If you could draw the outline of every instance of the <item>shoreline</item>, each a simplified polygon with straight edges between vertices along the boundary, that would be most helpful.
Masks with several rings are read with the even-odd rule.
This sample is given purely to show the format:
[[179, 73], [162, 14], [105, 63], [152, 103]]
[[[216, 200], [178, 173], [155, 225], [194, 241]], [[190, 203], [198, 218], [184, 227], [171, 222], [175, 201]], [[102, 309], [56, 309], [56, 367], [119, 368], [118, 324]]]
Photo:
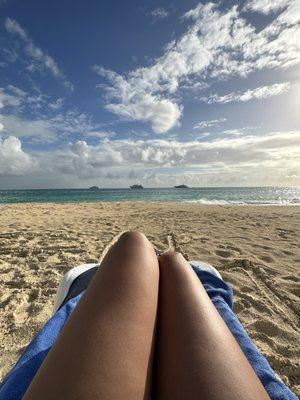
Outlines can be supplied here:
[[101, 255], [119, 233], [126, 230], [142, 230], [152, 243], [156, 251], [161, 252], [169, 249], [179, 251], [189, 260], [203, 260], [215, 266], [234, 289], [234, 310], [255, 343], [266, 357], [275, 371], [291, 389], [300, 394], [298, 374], [300, 351], [298, 343], [300, 302], [299, 252], [300, 232], [300, 208], [296, 205], [287, 206], [267, 205], [219, 205], [169, 202], [121, 201], [115, 202], [27, 203], [0, 204], [0, 305], [0, 381], [15, 362], [34, 335], [51, 315], [54, 297], [61, 276], [72, 267], [82, 263], [99, 261]]
[[103, 202], [133, 202], [158, 203], [201, 204], [224, 205], [300, 205], [300, 187], [281, 188], [267, 187], [263, 188], [247, 187], [237, 187], [233, 188], [190, 188], [186, 189], [164, 188], [146, 188], [142, 190], [122, 189], [101, 189], [97, 190], [81, 189], [55, 189], [12, 191], [0, 191], [0, 203], [11, 204], [42, 203], [69, 204]]
[[249, 206], [250, 207], [254, 206], [263, 207], [299, 207], [300, 203], [260, 203], [252, 202], [252, 203], [224, 201], [225, 203], [220, 199], [220, 203], [212, 201], [210, 202], [201, 202], [201, 200], [173, 201], [134, 200], [114, 201], [101, 201], [103, 200], [95, 201], [62, 201], [58, 202], [54, 201], [44, 201], [12, 202], [0, 202], [0, 206], [13, 205], [31, 205], [35, 204], [40, 205], [72, 205], [89, 204], [93, 205], [100, 204], [130, 204], [134, 203], [145, 204], [158, 204], [158, 205], [162, 204], [173, 205], [175, 204], [182, 205], [213, 206], [230, 207], [238, 207], [240, 206], [245, 207]]

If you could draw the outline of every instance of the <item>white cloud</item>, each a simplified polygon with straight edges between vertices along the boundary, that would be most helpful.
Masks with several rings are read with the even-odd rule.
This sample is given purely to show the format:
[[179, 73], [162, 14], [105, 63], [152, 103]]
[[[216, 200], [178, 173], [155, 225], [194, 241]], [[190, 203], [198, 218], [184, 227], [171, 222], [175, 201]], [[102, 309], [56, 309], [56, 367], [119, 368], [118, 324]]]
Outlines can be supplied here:
[[[155, 139], [143, 141], [139, 140], [113, 140], [105, 139], [94, 145], [90, 145], [83, 140], [71, 143], [66, 147], [54, 150], [23, 153], [19, 139], [15, 138], [6, 139], [0, 146], [0, 171], [3, 176], [23, 174], [27, 171], [27, 178], [32, 182], [38, 177], [43, 180], [43, 185], [47, 187], [47, 181], [51, 187], [59, 186], [63, 182], [69, 186], [73, 183], [85, 187], [85, 180], [100, 179], [104, 182], [114, 179], [126, 186], [129, 180], [140, 178], [141, 182], [151, 182], [156, 185], [168, 185], [172, 182], [176, 182], [186, 176], [188, 182], [196, 185], [202, 183], [208, 185], [233, 183], [288, 184], [299, 184], [300, 157], [297, 150], [300, 144], [300, 130], [289, 132], [275, 132], [259, 136], [251, 135], [222, 137], [214, 140], [181, 142]], [[248, 178], [243, 181], [243, 176]]]
[[204, 139], [205, 138], [207, 138], [211, 136], [211, 133], [209, 132], [201, 132], [201, 134], [194, 139], [196, 140], [200, 140], [200, 141]]
[[26, 119], [16, 115], [0, 115], [0, 120], [3, 127], [2, 133], [6, 136], [27, 137], [34, 137], [39, 138], [40, 141], [46, 142], [50, 141], [54, 141], [56, 134], [51, 124], [48, 120], [38, 119], [32, 120]]
[[99, 128], [98, 124], [92, 123], [91, 116], [85, 113], [80, 112], [76, 110], [72, 110], [74, 111], [58, 112], [52, 117], [47, 119], [50, 123], [57, 132], [61, 132], [65, 135], [69, 135], [75, 133], [82, 135], [86, 135], [90, 132], [95, 132], [95, 130]]
[[29, 40], [26, 32], [16, 21], [9, 18], [6, 18], [5, 23], [5, 27], [8, 32], [17, 34], [25, 41]]
[[19, 98], [24, 98], [24, 95], [25, 97], [27, 93], [23, 90], [13, 85], [9, 85], [8, 84], [7, 89], [11, 92], [16, 96]]
[[2, 48], [2, 55], [4, 58], [6, 62], [5, 61], [6, 66], [5, 64], [6, 68], [8, 65], [8, 63], [12, 63], [16, 62], [19, 58], [18, 54], [13, 50], [12, 49]]
[[290, 83], [286, 82], [287, 83], [278, 83], [268, 86], [263, 86], [250, 90], [250, 89], [244, 92], [235, 92], [227, 94], [222, 96], [215, 94], [210, 95], [209, 97], [202, 97], [201, 99], [209, 104], [216, 103], [242, 102], [246, 102], [255, 99], [264, 99], [282, 94], [288, 91], [290, 87]]
[[44, 108], [50, 109], [56, 111], [62, 108], [65, 98], [58, 98], [51, 102], [51, 97], [40, 92], [30, 94], [22, 89], [18, 87], [12, 85], [8, 85], [5, 89], [0, 87], [0, 109], [5, 107], [12, 106], [16, 109], [24, 105], [30, 109], [35, 111], [39, 111]]
[[37, 94], [28, 95], [27, 98], [26, 96], [25, 102], [28, 107], [33, 110], [39, 110], [43, 108], [44, 107], [48, 107], [50, 103], [50, 97], [41, 93]]
[[[50, 116], [47, 114], [40, 114], [40, 116], [36, 118], [27, 118], [21, 115], [11, 114], [8, 113], [0, 115], [0, 121], [2, 128], [2, 134], [6, 136], [11, 136], [31, 138], [35, 143], [42, 142], [53, 142], [59, 138], [63, 139], [73, 134], [78, 134], [84, 136], [92, 136], [99, 127], [97, 124], [92, 123], [90, 116], [84, 113], [81, 113], [77, 111], [70, 111], [62, 112], [54, 109], [54, 114]], [[41, 105], [37, 102], [34, 107], [38, 107]], [[34, 101], [38, 99], [33, 98]]]
[[232, 129], [224, 130], [222, 132], [223, 135], [228, 136], [240, 136], [245, 135], [245, 132], [247, 132], [255, 130], [260, 129], [260, 127], [254, 126], [247, 126], [236, 129]]
[[104, 141], [94, 146], [88, 144], [84, 141], [78, 141], [68, 146], [68, 148], [56, 152], [57, 155], [61, 155], [61, 167], [67, 163], [68, 166], [76, 160], [76, 164], [85, 165], [96, 169], [104, 167], [117, 167], [124, 166], [133, 168], [136, 167], [157, 167], [161, 166], [168, 167], [191, 166], [211, 166], [217, 164], [241, 164], [249, 162], [264, 161], [272, 160], [275, 155], [291, 154], [296, 153], [295, 145], [300, 144], [300, 131], [294, 132], [277, 132], [261, 136], [246, 135], [240, 138], [223, 138], [211, 141], [191, 141], [187, 142], [171, 141], [155, 139], [143, 141], [123, 140]]
[[40, 48], [35, 45], [25, 30], [20, 26], [18, 22], [9, 18], [6, 18], [5, 23], [5, 27], [8, 32], [17, 35], [24, 41], [26, 46], [25, 49], [28, 55], [33, 59], [40, 63], [39, 68], [42, 64], [46, 68], [50, 70], [55, 76], [61, 76], [62, 74], [55, 61], [49, 56], [43, 52]]
[[64, 81], [63, 85], [72, 90], [73, 88], [72, 83], [66, 80], [64, 74], [58, 66], [54, 59], [43, 51], [42, 49], [35, 45], [33, 41], [28, 34], [25, 29], [22, 28], [18, 22], [9, 18], [5, 18], [5, 27], [8, 33], [17, 35], [25, 44], [25, 52], [31, 61], [27, 68], [29, 71], [33, 72], [37, 70], [42, 72], [47, 71], [52, 73], [55, 77], [60, 79]]
[[245, 10], [249, 10], [259, 12], [264, 14], [268, 14], [272, 12], [275, 12], [282, 9], [291, 4], [292, 0], [251, 0], [246, 3], [246, 4], [244, 8]]
[[21, 103], [20, 98], [20, 96], [16, 96], [15, 94], [7, 93], [8, 92], [4, 90], [6, 89], [0, 87], [0, 109], [1, 109], [8, 106], [18, 107]]
[[19, 139], [15, 137], [9, 137], [3, 140], [2, 140], [0, 136], [0, 177], [7, 176], [18, 176], [27, 174], [34, 171], [37, 164], [33, 161], [31, 157], [23, 151], [21, 147], [21, 143]]
[[[150, 83], [136, 77], [132, 77], [132, 82], [128, 81], [113, 71], [102, 68], [104, 67], [94, 66], [94, 71], [110, 80], [114, 86], [106, 87], [108, 98], [120, 100], [115, 103], [110, 103], [106, 105], [107, 109], [112, 112], [127, 120], [140, 120], [149, 122], [155, 133], [164, 133], [173, 127], [178, 122], [183, 108], [170, 100], [161, 98], [159, 95], [147, 93], [147, 88], [142, 87], [144, 84], [149, 85]], [[140, 82], [136, 83], [136, 78]]]
[[106, 139], [114, 137], [116, 134], [115, 132], [111, 131], [87, 131], [84, 136], [88, 137], [92, 137], [100, 139]]
[[156, 96], [153, 96], [149, 94], [145, 94], [142, 98], [137, 98], [136, 102], [131, 101], [127, 102], [125, 98], [122, 103], [116, 104], [107, 104], [106, 109], [128, 120], [141, 120], [149, 122], [154, 132], [158, 134], [163, 133], [174, 127], [180, 117], [182, 110], [177, 104], [167, 99], [162, 99]]
[[[209, 185], [229, 183], [242, 184], [246, 182], [254, 184], [274, 184], [299, 183], [299, 175], [295, 171], [299, 170], [300, 162], [296, 147], [300, 145], [300, 131], [296, 132], [276, 132], [261, 137], [255, 136], [231, 137], [210, 141], [197, 141], [185, 142], [161, 140], [134, 141], [130, 140], [119, 140], [103, 142], [95, 146], [91, 146], [83, 141], [77, 142], [64, 149], [58, 154], [54, 154], [51, 163], [60, 174], [68, 174], [84, 180], [93, 178], [106, 177], [109, 172], [111, 179], [115, 174], [121, 182], [127, 185], [129, 171], [134, 170], [140, 181], [157, 185], [165, 185], [182, 180], [182, 175], [186, 176], [188, 182], [195, 185], [202, 182]], [[242, 176], [247, 176], [247, 180], [243, 180]], [[288, 176], [294, 176], [291, 178], [283, 178]], [[165, 172], [161, 173], [162, 167]]]
[[63, 82], [63, 86], [67, 89], [71, 91], [74, 91], [75, 89], [75, 87], [72, 82], [66, 80], [66, 81]]
[[219, 127], [221, 123], [226, 121], [226, 118], [222, 118], [218, 119], [205, 121], [202, 121], [197, 124], [192, 128], [194, 129], [206, 129], [212, 127]]
[[[186, 31], [178, 40], [174, 40], [165, 47], [164, 54], [147, 67], [140, 67], [123, 76], [100, 66], [94, 67], [94, 71], [108, 80], [109, 84], [105, 86], [101, 85], [106, 91], [107, 109], [123, 118], [148, 122], [157, 133], [164, 133], [176, 125], [181, 117], [182, 109], [179, 103], [178, 90], [194, 83], [201, 87], [203, 81], [225, 79], [236, 75], [246, 77], [251, 71], [269, 68], [285, 68], [295, 65], [300, 62], [300, 43], [298, 39], [300, 32], [299, 22], [298, 0], [290, 0], [287, 7], [281, 11], [271, 23], [261, 30], [257, 30], [241, 16], [237, 6], [223, 12], [218, 9], [215, 3], [200, 4], [182, 17], [189, 25]], [[256, 98], [267, 98], [263, 95]], [[161, 111], [157, 116], [157, 109]]]
[[300, 143], [300, 132], [277, 132], [260, 137], [251, 135], [238, 138], [224, 138], [212, 141], [197, 141], [185, 142], [161, 140], [156, 139], [144, 141], [121, 140], [109, 141], [101, 143], [95, 146], [90, 146], [83, 142], [78, 142], [70, 146], [67, 152], [70, 157], [78, 157], [86, 164], [95, 168], [123, 166], [134, 168], [141, 167], [192, 167], [212, 167], [216, 165], [230, 166], [231, 165], [260, 162], [275, 160], [286, 155], [290, 157], [297, 154], [295, 146]]
[[64, 102], [64, 98], [59, 98], [57, 99], [53, 102], [49, 103], [48, 106], [49, 107], [53, 110], [58, 110], [62, 108]]
[[185, 80], [184, 84], [180, 85], [180, 89], [184, 90], [188, 90], [199, 91], [209, 88], [210, 84], [206, 82], [202, 81], [197, 82], [192, 80], [187, 77]]
[[[77, 110], [69, 111], [62, 110], [64, 98], [59, 98], [51, 102], [51, 97], [42, 93], [28, 95], [30, 94], [15, 86], [9, 85], [4, 89], [0, 87], [0, 120], [2, 136], [10, 136], [31, 138], [30, 140], [35, 143], [46, 142], [53, 142], [59, 138], [64, 138], [72, 134], [76, 134], [84, 136], [92, 136], [92, 134], [99, 131], [100, 125], [93, 123], [90, 114], [82, 113]], [[113, 132], [109, 132], [106, 137], [112, 137]]]
[[151, 13], [150, 13], [152, 17], [157, 20], [160, 19], [165, 19], [169, 14], [167, 10], [163, 8], [157, 8], [153, 10], [152, 9]]

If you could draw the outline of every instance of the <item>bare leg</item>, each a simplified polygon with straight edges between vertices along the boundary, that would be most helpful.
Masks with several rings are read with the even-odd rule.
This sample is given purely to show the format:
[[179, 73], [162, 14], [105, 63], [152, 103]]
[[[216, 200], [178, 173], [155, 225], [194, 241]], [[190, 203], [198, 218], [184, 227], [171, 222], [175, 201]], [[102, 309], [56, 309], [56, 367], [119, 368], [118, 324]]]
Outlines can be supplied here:
[[215, 400], [269, 400], [268, 395], [239, 346], [206, 293], [203, 286], [192, 269], [182, 255], [177, 253], [166, 253], [159, 258], [160, 272], [159, 304], [156, 349], [155, 347], [154, 387], [156, 399]]
[[157, 258], [150, 243], [142, 233], [132, 232], [123, 235], [120, 239], [110, 250], [83, 297], [78, 304], [42, 365], [26, 393], [24, 399], [37, 400], [62, 399], [66, 400], [105, 399], [148, 399], [150, 395], [150, 386], [152, 370], [152, 356], [157, 307], [159, 271]]

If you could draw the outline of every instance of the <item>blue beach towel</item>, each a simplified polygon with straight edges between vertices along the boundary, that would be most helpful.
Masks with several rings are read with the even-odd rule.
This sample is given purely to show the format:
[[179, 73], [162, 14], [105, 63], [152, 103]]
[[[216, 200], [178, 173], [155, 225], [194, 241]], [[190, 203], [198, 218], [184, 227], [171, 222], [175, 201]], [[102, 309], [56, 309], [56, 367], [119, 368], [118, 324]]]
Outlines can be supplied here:
[[[297, 400], [297, 396], [292, 393], [281, 380], [278, 379], [267, 361], [255, 346], [232, 310], [233, 296], [231, 287], [221, 279], [209, 272], [201, 270], [200, 266], [195, 262], [190, 262], [191, 265], [204, 286], [206, 291], [242, 349], [272, 400]], [[52, 316], [28, 346], [24, 353], [14, 367], [6, 377], [0, 386], [0, 400], [21, 400], [37, 371], [59, 334], [65, 323], [80, 299], [82, 295], [82, 293], [68, 301]]]

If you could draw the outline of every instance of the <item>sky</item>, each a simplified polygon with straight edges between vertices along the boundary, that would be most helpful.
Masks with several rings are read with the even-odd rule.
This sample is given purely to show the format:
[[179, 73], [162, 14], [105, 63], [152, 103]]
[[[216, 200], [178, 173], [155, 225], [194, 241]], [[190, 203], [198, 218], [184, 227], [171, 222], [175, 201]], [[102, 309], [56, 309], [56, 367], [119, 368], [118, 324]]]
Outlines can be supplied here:
[[202, 2], [189, 0], [101, 0], [50, 0], [0, 0], [0, 189], [83, 188], [95, 185], [102, 187], [126, 187], [138, 182], [147, 187], [166, 187], [183, 183], [194, 187], [239, 186], [300, 186], [300, 0], [259, 0]]

